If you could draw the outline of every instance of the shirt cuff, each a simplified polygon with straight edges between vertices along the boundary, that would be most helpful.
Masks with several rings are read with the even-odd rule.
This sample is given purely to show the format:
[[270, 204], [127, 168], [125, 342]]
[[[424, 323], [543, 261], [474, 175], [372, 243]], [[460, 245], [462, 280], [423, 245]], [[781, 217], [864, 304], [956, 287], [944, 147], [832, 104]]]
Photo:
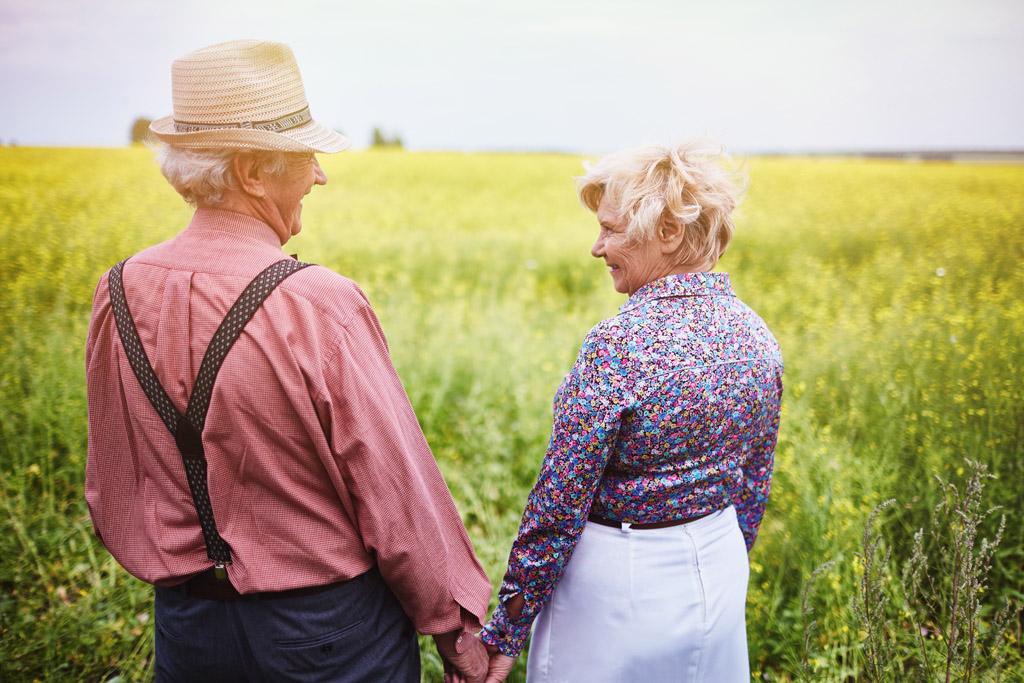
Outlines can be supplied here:
[[503, 655], [514, 657], [519, 657], [525, 647], [534, 618], [528, 615], [517, 620], [513, 620], [507, 615], [504, 604], [499, 603], [488, 622], [484, 627], [480, 635], [481, 640], [488, 645], [496, 646]]
[[476, 634], [481, 628], [481, 622], [478, 616], [456, 600], [455, 605], [458, 609], [451, 612], [442, 619], [434, 619], [430, 621], [428, 626], [417, 630], [424, 635], [438, 635], [452, 632], [458, 630], [464, 630]]

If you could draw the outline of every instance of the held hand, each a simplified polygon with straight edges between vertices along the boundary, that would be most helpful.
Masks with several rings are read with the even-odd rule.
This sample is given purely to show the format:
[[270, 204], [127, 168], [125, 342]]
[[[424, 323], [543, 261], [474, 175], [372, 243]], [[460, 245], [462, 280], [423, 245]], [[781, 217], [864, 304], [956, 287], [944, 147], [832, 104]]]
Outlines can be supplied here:
[[517, 658], [504, 655], [494, 646], [487, 646], [487, 651], [490, 656], [489, 667], [485, 683], [502, 683], [507, 678], [515, 664]]
[[488, 672], [488, 654], [483, 644], [477, 637], [467, 630], [462, 629], [448, 633], [434, 636], [435, 644], [444, 662], [445, 673], [444, 677], [445, 683], [483, 683]]

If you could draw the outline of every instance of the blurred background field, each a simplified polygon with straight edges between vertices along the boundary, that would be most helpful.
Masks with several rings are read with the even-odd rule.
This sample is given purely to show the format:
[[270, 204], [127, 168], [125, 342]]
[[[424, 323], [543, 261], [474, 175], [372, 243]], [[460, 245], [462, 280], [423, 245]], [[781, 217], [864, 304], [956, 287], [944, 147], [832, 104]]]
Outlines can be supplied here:
[[[863, 574], [861, 537], [870, 509], [887, 498], [898, 500], [877, 522], [895, 576], [941, 493], [934, 474], [956, 481], [965, 478], [965, 456], [985, 463], [993, 475], [984, 492], [984, 506], [1003, 506], [1009, 517], [979, 617], [984, 628], [1003, 599], [1024, 599], [1024, 461], [1024, 352], [1024, 167], [845, 159], [751, 159], [744, 163], [750, 190], [738, 214], [736, 239], [718, 269], [730, 272], [738, 295], [760, 313], [780, 340], [786, 363], [784, 408], [771, 501], [752, 560], [747, 619], [752, 668], [758, 680], [856, 680], [864, 677], [863, 632], [850, 610]], [[582, 159], [569, 155], [419, 153], [368, 150], [323, 159], [330, 182], [305, 199], [304, 232], [285, 248], [359, 281], [377, 310], [398, 369], [487, 571], [496, 586], [548, 437], [551, 399], [588, 329], [621, 304], [602, 265], [588, 255], [596, 223], [575, 199], [572, 181]], [[101, 273], [117, 261], [182, 229], [191, 213], [161, 177], [147, 149], [0, 149], [0, 610], [0, 680], [144, 680], [151, 677], [151, 591], [122, 571], [94, 538], [82, 494], [86, 436], [83, 347], [93, 289]], [[1018, 619], [1000, 646], [1006, 680], [1024, 679]], [[818, 627], [805, 642], [801, 596], [813, 569], [833, 559], [806, 596]], [[437, 656], [424, 647], [425, 680], [441, 680]], [[997, 513], [978, 532], [991, 538], [998, 524]]]

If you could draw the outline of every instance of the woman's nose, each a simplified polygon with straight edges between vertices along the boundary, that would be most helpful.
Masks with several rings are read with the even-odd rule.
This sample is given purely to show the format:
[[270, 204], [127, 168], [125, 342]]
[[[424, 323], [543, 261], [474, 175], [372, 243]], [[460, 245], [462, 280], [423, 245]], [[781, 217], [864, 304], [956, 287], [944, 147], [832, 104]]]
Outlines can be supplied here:
[[592, 246], [591, 251], [591, 255], [596, 258], [602, 258], [604, 254], [604, 242], [603, 237], [599, 235]]

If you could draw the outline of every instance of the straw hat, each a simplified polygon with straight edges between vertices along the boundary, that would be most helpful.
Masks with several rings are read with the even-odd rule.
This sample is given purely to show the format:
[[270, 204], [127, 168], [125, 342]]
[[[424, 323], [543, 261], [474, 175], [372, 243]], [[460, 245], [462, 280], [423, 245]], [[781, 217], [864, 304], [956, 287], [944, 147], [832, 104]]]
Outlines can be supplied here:
[[177, 147], [266, 150], [293, 152], [338, 152], [350, 146], [348, 139], [312, 119], [298, 67], [291, 49], [285, 44], [254, 40], [237, 40], [205, 47], [174, 61], [172, 68], [172, 87], [174, 115], [155, 120], [149, 127], [158, 139]]

